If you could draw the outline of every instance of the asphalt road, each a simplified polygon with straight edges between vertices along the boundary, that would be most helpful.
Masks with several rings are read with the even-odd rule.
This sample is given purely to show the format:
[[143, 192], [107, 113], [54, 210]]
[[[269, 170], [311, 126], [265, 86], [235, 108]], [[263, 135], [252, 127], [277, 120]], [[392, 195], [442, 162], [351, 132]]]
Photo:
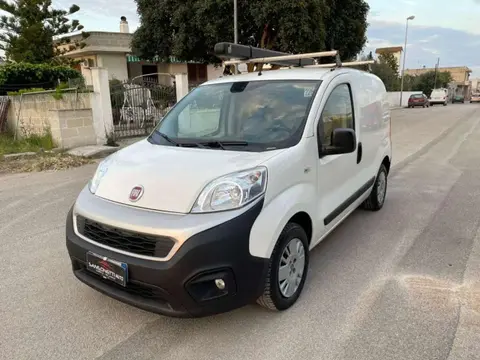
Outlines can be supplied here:
[[96, 167], [90, 166], [63, 172], [0, 176], [0, 359], [176, 359], [266, 359], [357, 359], [361, 360], [414, 359], [480, 359], [480, 243], [478, 210], [480, 206], [480, 105], [461, 104], [426, 109], [404, 109], [393, 112], [394, 169], [390, 178], [387, 202], [382, 212], [372, 213], [359, 210], [314, 250], [311, 256], [309, 277], [300, 301], [286, 313], [272, 313], [254, 305], [229, 313], [202, 319], [172, 319], [144, 312], [106, 297], [78, 282], [73, 276], [65, 247], [64, 224], [67, 210]]

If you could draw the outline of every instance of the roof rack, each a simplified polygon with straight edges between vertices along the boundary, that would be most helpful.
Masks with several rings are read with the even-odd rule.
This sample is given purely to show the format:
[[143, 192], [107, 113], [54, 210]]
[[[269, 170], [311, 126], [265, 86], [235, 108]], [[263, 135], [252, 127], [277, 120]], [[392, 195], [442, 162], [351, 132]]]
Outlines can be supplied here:
[[[281, 67], [298, 67], [296, 66], [311, 68], [332, 68], [368, 65], [370, 70], [370, 65], [376, 62], [373, 60], [348, 62], [342, 63], [339, 54], [340, 53], [336, 50], [299, 54], [290, 54], [264, 49], [243, 45], [228, 43], [216, 43], [215, 50], [215, 54], [224, 61], [223, 63], [226, 68], [232, 65], [248, 64], [248, 72], [254, 71], [254, 65], [258, 67], [261, 72], [264, 64], [268, 64], [273, 65], [271, 69], [277, 69]], [[334, 57], [336, 62], [328, 64], [318, 64], [317, 59], [323, 57]]]

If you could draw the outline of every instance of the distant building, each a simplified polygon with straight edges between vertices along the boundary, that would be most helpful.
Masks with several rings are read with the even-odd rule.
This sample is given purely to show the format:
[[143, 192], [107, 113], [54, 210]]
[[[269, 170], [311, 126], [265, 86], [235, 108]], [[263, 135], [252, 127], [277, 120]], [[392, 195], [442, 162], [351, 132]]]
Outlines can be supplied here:
[[387, 53], [393, 54], [397, 62], [398, 67], [400, 70], [400, 64], [401, 56], [403, 51], [403, 47], [401, 46], [398, 46], [394, 47], [390, 47], [378, 48], [374, 51], [377, 55], [377, 56], [382, 54]]
[[[472, 70], [465, 66], [458, 67], [439, 67], [436, 71], [443, 72], [450, 72], [453, 80], [456, 86], [456, 93], [464, 96], [469, 97], [471, 87], [470, 76]], [[416, 76], [421, 75], [428, 72], [435, 71], [435, 68], [428, 68], [425, 67], [417, 69], [406, 69], [405, 72], [406, 75]]]
[[[149, 61], [142, 60], [132, 54], [131, 43], [133, 36], [129, 31], [128, 23], [126, 17], [121, 17], [119, 32], [111, 32], [89, 31], [90, 36], [84, 40], [87, 46], [66, 53], [64, 56], [83, 61], [78, 66], [78, 70], [84, 74], [87, 84], [92, 80], [88, 78], [88, 71], [84, 70], [93, 67], [103, 67], [108, 69], [110, 79], [126, 80], [139, 76], [157, 73], [175, 74], [176, 73], [188, 73], [189, 83], [193, 86], [211, 79], [217, 78], [222, 75], [223, 70], [221, 66], [219, 67], [194, 62], [188, 63], [179, 61], [174, 58], [170, 58], [168, 62], [162, 61], [158, 59], [152, 59]], [[169, 86], [173, 83], [173, 79], [167, 76], [157, 76], [159, 82]], [[69, 35], [71, 42], [82, 40], [81, 34]]]

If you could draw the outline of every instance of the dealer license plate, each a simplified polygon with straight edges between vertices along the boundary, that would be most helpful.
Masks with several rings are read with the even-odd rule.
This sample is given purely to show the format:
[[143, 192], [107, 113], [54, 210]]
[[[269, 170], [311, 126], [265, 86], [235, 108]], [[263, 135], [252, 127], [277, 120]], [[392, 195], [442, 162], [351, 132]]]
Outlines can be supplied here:
[[125, 287], [127, 283], [128, 273], [128, 265], [124, 263], [113, 260], [91, 252], [88, 252], [86, 256], [87, 264], [87, 270], [88, 270], [100, 276], [105, 279], [112, 281], [120, 285]]

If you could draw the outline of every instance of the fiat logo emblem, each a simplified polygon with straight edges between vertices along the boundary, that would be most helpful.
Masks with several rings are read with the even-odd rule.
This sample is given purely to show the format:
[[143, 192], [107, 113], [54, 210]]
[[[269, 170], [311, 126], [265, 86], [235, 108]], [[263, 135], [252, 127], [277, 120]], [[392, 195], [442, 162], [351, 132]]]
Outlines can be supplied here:
[[143, 186], [139, 185], [140, 186], [135, 186], [131, 191], [129, 196], [129, 200], [132, 202], [136, 202], [137, 201], [143, 196], [144, 190]]

